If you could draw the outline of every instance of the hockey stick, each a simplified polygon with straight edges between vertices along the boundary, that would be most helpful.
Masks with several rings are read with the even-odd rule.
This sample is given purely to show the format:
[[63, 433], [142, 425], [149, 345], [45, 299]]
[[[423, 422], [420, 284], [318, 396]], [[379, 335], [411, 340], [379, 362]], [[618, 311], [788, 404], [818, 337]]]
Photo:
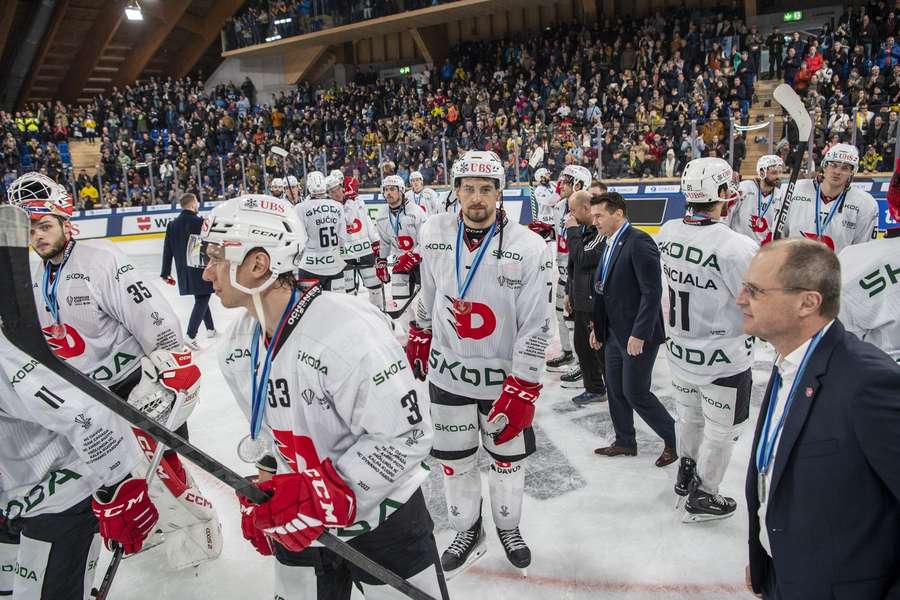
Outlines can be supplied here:
[[772, 239], [776, 240], [783, 237], [788, 214], [796, 182], [802, 165], [804, 151], [808, 143], [812, 127], [811, 119], [801, 99], [789, 84], [781, 83], [774, 91], [773, 95], [775, 99], [788, 114], [796, 125], [798, 130], [798, 142], [797, 147], [793, 149], [793, 154], [789, 159], [791, 171], [790, 179], [779, 209], [776, 215], [775, 225]]
[[415, 287], [416, 288], [407, 300], [402, 307], [392, 311], [385, 310], [385, 313], [392, 319], [397, 319], [410, 305], [415, 299], [421, 288], [421, 285]]
[[544, 153], [542, 148], [539, 145], [532, 153], [528, 162], [528, 182], [530, 198], [531, 221], [536, 221], [538, 217], [538, 207], [533, 185], [533, 176], [535, 171], [542, 161]]
[[[94, 596], [94, 600], [105, 600], [108, 594], [119, 566], [124, 556], [124, 548], [120, 544], [116, 544], [112, 559], [108, 567], [99, 589], [93, 590]], [[148, 487], [157, 473], [156, 472], [165, 450], [165, 446], [158, 444], [146, 473], [145, 478]], [[178, 393], [174, 404], [170, 411], [166, 426], [169, 430], [174, 424], [176, 415], [181, 409], [184, 403], [185, 397], [185, 393]]]
[[[0, 209], [0, 280], [11, 286], [0, 298], [0, 315], [3, 333], [13, 345], [42, 364], [57, 375], [136, 427], [147, 433], [159, 443], [178, 453], [247, 499], [258, 504], [266, 502], [270, 497], [251, 482], [208, 455], [159, 423], [60, 359], [50, 350], [40, 326], [33, 293], [28, 251], [29, 220], [24, 210], [4, 204]], [[437, 600], [395, 573], [373, 561], [326, 530], [316, 540], [342, 558], [413, 600]]]
[[287, 194], [289, 201], [293, 204], [297, 204], [300, 199], [298, 198], [294, 198], [294, 195], [290, 185], [287, 185], [287, 179], [288, 175], [287, 168], [287, 161], [289, 157], [291, 161], [293, 161], [296, 167], [296, 162], [293, 156], [291, 156], [289, 152], [283, 148], [278, 146], [272, 146], [270, 149], [272, 153], [282, 158], [284, 163], [285, 177], [285, 186], [287, 190]]

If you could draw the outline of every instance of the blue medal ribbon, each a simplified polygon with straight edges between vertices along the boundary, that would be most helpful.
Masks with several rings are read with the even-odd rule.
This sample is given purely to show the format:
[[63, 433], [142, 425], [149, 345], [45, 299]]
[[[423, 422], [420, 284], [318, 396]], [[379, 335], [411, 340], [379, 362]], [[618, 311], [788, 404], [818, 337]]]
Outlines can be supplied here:
[[616, 247], [621, 236], [630, 226], [630, 222], [626, 220], [622, 226], [612, 239], [608, 241], [607, 247], [602, 259], [600, 275], [600, 290], [604, 290], [609, 273], [609, 266]]
[[456, 277], [458, 293], [458, 300], [462, 300], [465, 296], [470, 286], [475, 273], [480, 265], [487, 250], [497, 230], [498, 224], [496, 218], [477, 251], [472, 264], [463, 281], [460, 276], [463, 267], [461, 261], [461, 249], [464, 243], [464, 222], [460, 219], [458, 226], [455, 254]]
[[821, 219], [821, 201], [820, 186], [815, 186], [816, 191], [815, 200], [815, 216], [816, 232], [817, 238], [821, 239], [825, 231], [832, 220], [835, 214], [839, 209], [846, 195], [848, 188], [844, 190], [834, 203], [823, 222]]
[[393, 231], [395, 239], [399, 237], [400, 222], [400, 218], [399, 211], [395, 221], [392, 217], [392, 209], [388, 206], [388, 219]]
[[75, 240], [71, 239], [66, 245], [62, 261], [55, 273], [51, 284], [50, 277], [52, 270], [50, 261], [45, 261], [42, 277], [42, 295], [45, 305], [51, 314], [53, 320], [56, 325], [60, 325], [59, 308], [57, 297], [57, 292], [59, 283], [62, 278], [62, 271], [70, 256], [75, 244]]
[[761, 191], [761, 187], [757, 183], [757, 190], [758, 194], [757, 203], [757, 213], [759, 217], [764, 217], [773, 203], [775, 198], [775, 189], [772, 190], [769, 195], [769, 200], [763, 205], [763, 196]]

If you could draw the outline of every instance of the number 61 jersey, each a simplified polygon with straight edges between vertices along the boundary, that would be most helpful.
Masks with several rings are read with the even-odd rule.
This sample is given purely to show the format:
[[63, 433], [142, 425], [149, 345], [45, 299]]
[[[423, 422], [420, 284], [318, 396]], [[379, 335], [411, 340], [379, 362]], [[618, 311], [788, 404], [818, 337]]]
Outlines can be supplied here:
[[[413, 378], [402, 348], [395, 340], [385, 316], [365, 300], [337, 293], [321, 292], [298, 319], [296, 307], [286, 321], [283, 341], [272, 359], [261, 436], [271, 436], [279, 473], [298, 472], [319, 466], [327, 457], [357, 496], [357, 523], [336, 533], [350, 538], [375, 528], [405, 502], [429, 474], [422, 462], [428, 455], [433, 434], [429, 398]], [[229, 330], [219, 352], [220, 369], [245, 416], [250, 416], [253, 374], [250, 349], [257, 320], [246, 312]], [[266, 350], [260, 345], [260, 363]]]
[[663, 311], [667, 338], [666, 345], [670, 368], [674, 376], [699, 385], [708, 384], [716, 379], [741, 373], [753, 365], [753, 338], [743, 334], [743, 315], [735, 300], [742, 288], [743, 277], [751, 260], [759, 248], [756, 242], [732, 230], [724, 223], [710, 219], [694, 220], [669, 220], [655, 237], [660, 250], [663, 275]]

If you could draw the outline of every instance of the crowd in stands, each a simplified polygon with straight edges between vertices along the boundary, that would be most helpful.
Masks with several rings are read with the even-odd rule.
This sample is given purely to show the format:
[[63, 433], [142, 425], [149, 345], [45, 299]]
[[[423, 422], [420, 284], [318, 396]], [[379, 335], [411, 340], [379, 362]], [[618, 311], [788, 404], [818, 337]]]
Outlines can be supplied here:
[[830, 146], [839, 142], [855, 143], [859, 150], [861, 159], [860, 172], [892, 171], [897, 141], [900, 108], [900, 14], [882, 0], [859, 7], [848, 6], [834, 26], [826, 25], [820, 34], [802, 39], [798, 32], [786, 36], [776, 29], [766, 40], [769, 53], [769, 74], [791, 84], [802, 97], [813, 119], [814, 160], [816, 165]]

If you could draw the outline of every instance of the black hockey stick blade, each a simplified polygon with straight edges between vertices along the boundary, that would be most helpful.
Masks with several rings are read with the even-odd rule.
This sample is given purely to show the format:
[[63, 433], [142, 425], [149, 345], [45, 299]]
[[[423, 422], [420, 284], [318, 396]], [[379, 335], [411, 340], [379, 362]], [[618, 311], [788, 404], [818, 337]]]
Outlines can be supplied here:
[[783, 237], [795, 186], [802, 166], [804, 152], [808, 144], [812, 127], [811, 118], [801, 99], [790, 85], [783, 83], [776, 87], [773, 93], [774, 98], [784, 109], [788, 113], [798, 129], [798, 142], [797, 147], [792, 149], [792, 153], [789, 158], [789, 164], [791, 171], [789, 182], [781, 201], [776, 217], [773, 235], [773, 241]]
[[384, 311], [391, 319], [397, 319], [410, 305], [415, 299], [421, 288], [421, 286], [417, 286], [415, 290], [402, 306], [397, 309], [390, 311]]
[[[4, 281], [12, 288], [0, 296], [0, 314], [4, 336], [17, 348], [41, 363], [60, 377], [136, 427], [146, 432], [159, 443], [174, 451], [234, 490], [240, 495], [257, 504], [267, 501], [269, 496], [252, 483], [163, 426], [59, 358], [50, 350], [40, 326], [33, 293], [28, 251], [29, 219], [24, 210], [3, 204], [0, 208], [0, 281]], [[392, 571], [376, 563], [326, 530], [317, 540], [349, 562], [414, 600], [436, 600], [422, 591]]]

